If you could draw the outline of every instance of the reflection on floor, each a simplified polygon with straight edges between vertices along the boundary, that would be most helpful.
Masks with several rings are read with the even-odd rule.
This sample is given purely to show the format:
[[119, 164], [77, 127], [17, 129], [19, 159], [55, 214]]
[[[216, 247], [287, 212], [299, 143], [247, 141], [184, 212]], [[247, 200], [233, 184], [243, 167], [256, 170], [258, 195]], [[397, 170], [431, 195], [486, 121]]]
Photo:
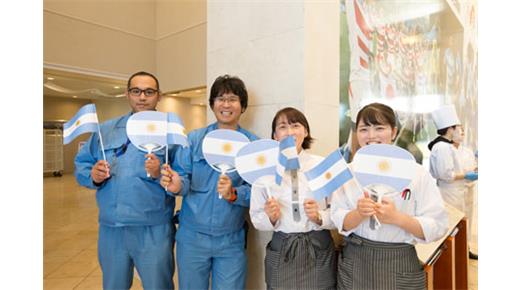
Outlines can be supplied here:
[[[43, 200], [44, 208], [44, 290], [65, 289], [102, 289], [101, 271], [97, 259], [97, 233], [98, 229], [97, 218], [98, 211], [96, 204], [94, 191], [80, 187], [76, 183], [72, 175], [65, 175], [60, 178], [50, 177], [44, 178], [43, 190], [45, 195]], [[470, 289], [478, 289], [477, 278], [478, 262], [470, 259], [469, 276]], [[141, 283], [136, 276], [131, 289], [142, 289]]]

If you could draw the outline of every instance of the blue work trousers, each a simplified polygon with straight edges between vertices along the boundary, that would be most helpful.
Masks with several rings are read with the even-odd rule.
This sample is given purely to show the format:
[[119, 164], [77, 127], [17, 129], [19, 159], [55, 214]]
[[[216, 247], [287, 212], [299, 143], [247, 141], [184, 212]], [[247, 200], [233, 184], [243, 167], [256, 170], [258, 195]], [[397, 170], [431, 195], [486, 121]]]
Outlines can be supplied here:
[[174, 226], [170, 223], [166, 224], [150, 226], [132, 226], [114, 227], [99, 225], [98, 256], [103, 274], [103, 289], [130, 289], [133, 280], [134, 265], [138, 272], [144, 289], [174, 289], [173, 281], [174, 265], [173, 250], [175, 234]]
[[181, 226], [177, 234], [177, 243], [176, 250], [179, 281], [179, 288], [182, 290], [207, 290], [209, 286], [210, 273], [211, 275], [211, 289], [215, 290], [219, 289], [224, 290], [241, 290], [245, 288], [247, 268], [247, 257], [245, 251], [245, 230], [243, 229], [233, 233], [217, 236], [213, 236], [186, 229]]

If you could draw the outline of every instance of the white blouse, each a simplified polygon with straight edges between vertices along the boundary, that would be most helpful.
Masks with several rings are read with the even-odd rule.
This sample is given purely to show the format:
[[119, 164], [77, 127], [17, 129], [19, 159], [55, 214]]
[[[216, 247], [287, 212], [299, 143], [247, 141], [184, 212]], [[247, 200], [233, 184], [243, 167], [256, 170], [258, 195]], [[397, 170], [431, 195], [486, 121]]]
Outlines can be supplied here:
[[[262, 231], [280, 231], [286, 233], [295, 233], [308, 232], [314, 230], [333, 229], [334, 225], [331, 220], [330, 215], [330, 210], [325, 199], [317, 200], [322, 221], [321, 226], [308, 219], [305, 213], [303, 205], [305, 199], [314, 199], [312, 192], [309, 187], [304, 172], [318, 164], [324, 158], [319, 156], [310, 154], [303, 149], [298, 156], [300, 164], [300, 168], [297, 173], [298, 183], [298, 190], [300, 221], [296, 222], [293, 218], [292, 207], [292, 189], [290, 172], [286, 171], [280, 186], [276, 184], [274, 176], [267, 176], [259, 178], [252, 186], [251, 193], [250, 212], [251, 220], [255, 228]], [[269, 194], [277, 200], [280, 206], [281, 214], [280, 219], [272, 226], [268, 216], [264, 210], [264, 206], [268, 198]]]
[[390, 194], [388, 197], [394, 201], [396, 209], [417, 219], [421, 226], [425, 237], [424, 240], [414, 236], [410, 233], [397, 226], [389, 224], [383, 224], [376, 230], [372, 230], [369, 225], [369, 218], [365, 219], [356, 227], [348, 231], [343, 231], [343, 222], [346, 215], [352, 210], [357, 209], [357, 202], [359, 198], [363, 197], [363, 194], [351, 179], [345, 185], [333, 194], [331, 202], [331, 218], [338, 229], [340, 234], [347, 236], [353, 233], [365, 238], [376, 241], [386, 242], [415, 244], [416, 243], [428, 243], [439, 239], [448, 231], [448, 216], [444, 206], [443, 200], [432, 176], [422, 167], [417, 163], [417, 173], [415, 177], [408, 188], [410, 190], [408, 199], [406, 194], [399, 193], [395, 194]]

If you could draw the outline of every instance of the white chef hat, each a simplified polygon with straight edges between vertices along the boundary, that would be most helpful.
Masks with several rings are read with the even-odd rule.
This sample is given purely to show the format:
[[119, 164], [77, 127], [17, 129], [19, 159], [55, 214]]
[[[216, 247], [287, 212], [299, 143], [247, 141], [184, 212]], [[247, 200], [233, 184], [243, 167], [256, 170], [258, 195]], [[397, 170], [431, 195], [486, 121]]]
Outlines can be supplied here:
[[456, 125], [460, 125], [461, 123], [457, 115], [457, 113], [454, 105], [452, 104], [450, 105], [446, 105], [442, 106], [438, 109], [432, 112], [432, 117], [435, 124], [438, 130], [447, 128]]

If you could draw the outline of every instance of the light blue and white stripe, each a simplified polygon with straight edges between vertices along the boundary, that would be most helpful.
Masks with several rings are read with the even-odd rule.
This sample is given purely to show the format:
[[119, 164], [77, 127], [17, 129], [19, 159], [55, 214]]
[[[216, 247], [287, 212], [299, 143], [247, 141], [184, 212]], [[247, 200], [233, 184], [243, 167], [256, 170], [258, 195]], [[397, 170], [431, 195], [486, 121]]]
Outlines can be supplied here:
[[235, 158], [239, 150], [250, 142], [246, 136], [238, 131], [226, 129], [218, 129], [208, 133], [203, 140], [202, 148], [203, 154], [207, 162], [211, 165], [219, 166], [220, 165], [225, 164], [234, 168], [235, 166]]
[[138, 112], [131, 115], [127, 122], [126, 128], [128, 137], [132, 143], [137, 147], [142, 148], [141, 146], [153, 144], [157, 147], [164, 147], [167, 143], [167, 129], [166, 114], [161, 112], [153, 111], [141, 111], [143, 112]]
[[316, 200], [319, 200], [329, 196], [340, 187], [351, 179], [353, 178], [353, 176], [338, 148], [317, 165], [304, 173], [308, 181], [309, 188], [311, 189]]
[[417, 171], [417, 165], [413, 156], [407, 151], [397, 146], [385, 144], [371, 144], [363, 147], [356, 152], [352, 163], [352, 167], [355, 177], [363, 187], [373, 184], [384, 184], [390, 186], [397, 191], [401, 191], [408, 186], [415, 175]]
[[74, 140], [78, 136], [84, 133], [93, 132], [98, 131], [98, 121], [95, 104], [89, 104], [84, 106], [76, 113], [74, 117], [63, 125], [63, 143], [67, 144]]
[[180, 145], [184, 147], [189, 147], [187, 137], [185, 132], [185, 128], [181, 119], [175, 114], [171, 112], [167, 112], [167, 144], [176, 144]]
[[281, 185], [283, 176], [286, 170], [296, 170], [300, 168], [297, 150], [296, 148], [294, 136], [288, 136], [281, 141], [280, 142], [279, 147], [279, 151], [278, 162], [276, 167], [276, 171], [275, 180], [276, 184]]
[[252, 142], [246, 145], [239, 151], [235, 160], [236, 169], [240, 176], [248, 183], [252, 184], [259, 178], [265, 176], [274, 176], [276, 173], [276, 167], [279, 149], [277, 141], [266, 139], [260, 139]]

